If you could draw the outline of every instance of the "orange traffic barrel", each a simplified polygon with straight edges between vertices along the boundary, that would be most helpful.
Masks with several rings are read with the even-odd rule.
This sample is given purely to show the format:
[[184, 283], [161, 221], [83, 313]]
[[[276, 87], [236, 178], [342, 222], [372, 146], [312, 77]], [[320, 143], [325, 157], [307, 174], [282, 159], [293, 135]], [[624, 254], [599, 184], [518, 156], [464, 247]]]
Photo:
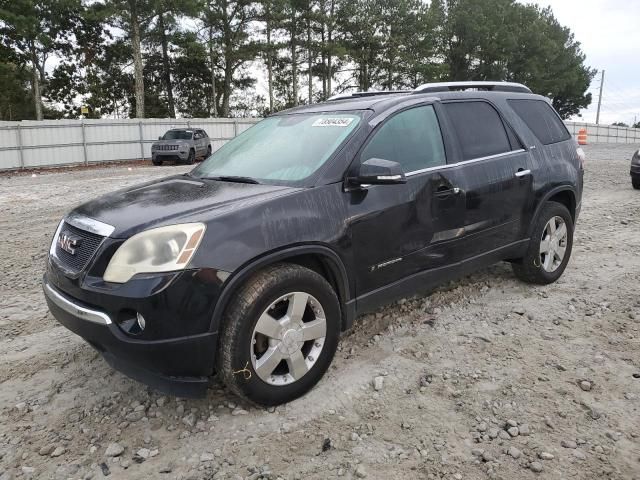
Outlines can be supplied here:
[[583, 128], [579, 130], [577, 138], [579, 146], [580, 145], [587, 145], [587, 128]]

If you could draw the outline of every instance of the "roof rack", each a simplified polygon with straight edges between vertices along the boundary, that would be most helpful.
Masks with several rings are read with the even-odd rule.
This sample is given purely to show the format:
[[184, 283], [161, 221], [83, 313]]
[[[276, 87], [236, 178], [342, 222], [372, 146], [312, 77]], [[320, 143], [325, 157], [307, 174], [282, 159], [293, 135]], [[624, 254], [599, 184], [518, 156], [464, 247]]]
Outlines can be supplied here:
[[443, 92], [465, 90], [471, 89], [476, 90], [481, 90], [507, 92], [532, 93], [529, 88], [522, 84], [513, 82], [491, 81], [467, 81], [463, 82], [446, 82], [428, 83], [421, 85], [414, 90], [414, 93], [422, 93]]
[[394, 94], [405, 93], [412, 93], [412, 90], [390, 90], [386, 91], [360, 91], [337, 94], [327, 99], [327, 101], [333, 101], [345, 99], [350, 98], [359, 98], [373, 96], [378, 96]]

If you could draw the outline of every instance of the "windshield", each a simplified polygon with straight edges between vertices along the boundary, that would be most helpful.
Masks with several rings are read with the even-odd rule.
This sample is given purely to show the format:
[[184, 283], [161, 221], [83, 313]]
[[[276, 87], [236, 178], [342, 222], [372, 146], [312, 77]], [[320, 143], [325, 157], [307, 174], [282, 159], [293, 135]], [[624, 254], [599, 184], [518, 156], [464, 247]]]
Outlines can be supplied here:
[[170, 130], [165, 133], [162, 139], [165, 140], [188, 140], [192, 138], [193, 131], [177, 130]]
[[354, 114], [334, 113], [309, 113], [270, 117], [265, 119], [227, 143], [193, 171], [193, 176], [204, 177], [248, 177], [260, 181], [276, 181], [295, 182], [307, 178], [319, 169], [359, 123], [360, 117]]

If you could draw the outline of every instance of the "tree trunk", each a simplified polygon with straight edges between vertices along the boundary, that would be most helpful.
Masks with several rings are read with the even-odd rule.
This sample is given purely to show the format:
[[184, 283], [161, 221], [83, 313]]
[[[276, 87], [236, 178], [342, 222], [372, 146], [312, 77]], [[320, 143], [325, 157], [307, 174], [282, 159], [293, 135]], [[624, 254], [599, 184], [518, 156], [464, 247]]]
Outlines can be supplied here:
[[328, 71], [327, 76], [327, 92], [329, 97], [332, 96], [332, 60], [333, 38], [334, 20], [335, 4], [335, 0], [330, 0], [330, 20], [327, 33], [328, 43], [329, 48], [327, 56], [327, 67]]
[[[332, 54], [330, 49], [327, 54], [327, 97], [332, 97]], [[328, 41], [329, 49], [333, 48], [332, 47], [332, 33], [330, 29], [328, 32]]]
[[163, 74], [168, 103], [169, 115], [172, 119], [176, 117], [175, 108], [175, 104], [173, 95], [172, 84], [168, 51], [168, 44], [164, 24], [163, 13], [160, 13], [158, 21], [158, 25], [161, 33], [161, 38], [163, 62]]
[[222, 93], [222, 117], [229, 118], [230, 114], [230, 110], [229, 106], [231, 102], [231, 84], [233, 80], [233, 66], [230, 54], [225, 51], [224, 60], [224, 81]]
[[136, 118], [145, 118], [144, 99], [144, 87], [143, 66], [141, 50], [141, 37], [139, 20], [138, 20], [136, 0], [129, 0], [129, 4], [131, 8], [131, 36], [134, 65], [134, 82], [136, 105]]
[[269, 110], [269, 114], [273, 113], [274, 107], [273, 82], [273, 63], [272, 56], [271, 33], [271, 20], [270, 18], [271, 12], [267, 12], [266, 30], [267, 44], [267, 59], [268, 81]]
[[327, 99], [327, 82], [326, 45], [325, 29], [325, 25], [324, 20], [321, 26], [321, 43], [320, 47], [322, 68], [321, 72], [322, 78], [322, 99], [325, 100]]
[[39, 72], [37, 56], [34, 48], [32, 47], [31, 51], [32, 69], [32, 78], [34, 101], [36, 117], [36, 120], [43, 120], [43, 113], [41, 93], [40, 86], [40, 76]]
[[294, 9], [292, 16], [291, 41], [291, 48], [292, 70], [292, 102], [293, 106], [297, 106], [298, 102], [298, 89], [297, 66], [297, 49], [296, 40], [297, 32], [296, 13]]
[[307, 44], [308, 66], [308, 104], [313, 104], [313, 85], [312, 62], [311, 33], [311, 5], [309, 2], [309, 8], [307, 12]]
[[216, 88], [215, 81], [215, 63], [213, 41], [213, 26], [209, 26], [209, 55], [211, 74], [211, 102], [210, 113], [211, 117], [215, 118], [218, 114], [217, 109]]

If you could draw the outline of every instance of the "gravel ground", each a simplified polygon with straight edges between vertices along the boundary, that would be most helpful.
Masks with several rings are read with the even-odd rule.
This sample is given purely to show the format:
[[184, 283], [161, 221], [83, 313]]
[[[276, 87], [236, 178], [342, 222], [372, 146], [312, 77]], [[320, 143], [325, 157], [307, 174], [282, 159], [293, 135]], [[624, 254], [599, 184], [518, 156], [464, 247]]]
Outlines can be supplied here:
[[0, 178], [0, 271], [4, 272], [0, 282], [0, 479], [27, 478], [307, 479], [342, 478], [419, 479], [640, 479], [640, 209], [640, 193], [631, 189], [628, 168], [633, 146], [589, 146], [583, 209], [577, 226], [573, 257], [563, 277], [554, 286], [532, 287], [516, 280], [507, 264], [499, 264], [441, 288], [429, 296], [404, 299], [357, 320], [356, 328], [344, 336], [333, 364], [325, 378], [306, 397], [269, 411], [242, 404], [215, 382], [204, 400], [187, 400], [164, 397], [110, 369], [89, 346], [57, 324], [46, 309], [39, 283], [52, 233], [60, 217], [74, 205], [109, 190], [189, 169], [185, 167], [123, 167]]

